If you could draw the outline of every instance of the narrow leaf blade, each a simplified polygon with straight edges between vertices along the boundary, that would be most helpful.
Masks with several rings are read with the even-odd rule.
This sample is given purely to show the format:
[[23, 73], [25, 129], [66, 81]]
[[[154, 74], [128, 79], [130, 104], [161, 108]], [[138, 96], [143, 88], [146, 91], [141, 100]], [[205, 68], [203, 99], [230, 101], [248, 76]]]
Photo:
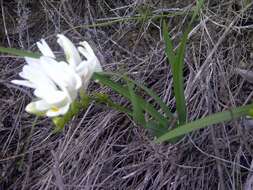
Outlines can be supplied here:
[[[117, 83], [108, 78], [107, 75], [106, 75], [102, 73], [95, 73], [94, 72], [93, 77], [95, 80], [99, 80], [101, 84], [103, 84], [109, 87], [113, 90], [117, 92], [121, 95], [129, 100], [131, 99], [128, 89]], [[166, 118], [157, 111], [150, 103], [146, 102], [146, 100], [141, 97], [137, 95], [136, 94], [136, 98], [138, 102], [138, 103], [142, 108], [143, 109], [152, 116], [155, 120], [160, 122], [163, 126], [168, 126], [169, 122]]]
[[134, 85], [132, 83], [128, 82], [127, 81], [128, 88], [130, 95], [130, 100], [132, 104], [133, 108], [133, 119], [138, 123], [144, 126], [146, 126], [146, 123], [143, 110], [140, 104], [138, 103], [137, 96], [134, 91]]
[[168, 26], [164, 20], [163, 23], [163, 36], [165, 44], [165, 53], [167, 57], [168, 61], [169, 59], [170, 64], [174, 64], [175, 62], [175, 55], [174, 53], [172, 39], [170, 37], [168, 30]]
[[9, 48], [1, 47], [0, 45], [0, 52], [14, 55], [24, 57], [39, 58], [41, 55], [37, 53], [34, 53], [29, 51], [21, 50], [14, 48]]
[[157, 142], [161, 143], [161, 142], [173, 140], [173, 139], [189, 133], [196, 130], [207, 127], [211, 125], [239, 118], [239, 117], [248, 115], [251, 108], [252, 109], [253, 108], [253, 104], [249, 104], [249, 105], [239, 107], [229, 110], [213, 114], [197, 120], [191, 122], [178, 127], [172, 130], [158, 138], [156, 141]]

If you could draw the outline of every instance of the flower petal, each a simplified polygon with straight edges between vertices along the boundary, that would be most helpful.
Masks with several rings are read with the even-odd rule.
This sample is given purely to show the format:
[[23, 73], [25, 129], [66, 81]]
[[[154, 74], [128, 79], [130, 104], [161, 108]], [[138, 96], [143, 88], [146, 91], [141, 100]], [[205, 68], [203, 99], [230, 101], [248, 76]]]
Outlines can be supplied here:
[[26, 112], [34, 114], [38, 112], [39, 112], [36, 108], [35, 104], [36, 103], [32, 102], [28, 104], [25, 109], [26, 111]]
[[41, 111], [45, 111], [49, 109], [51, 107], [50, 104], [49, 104], [44, 100], [39, 100], [34, 102], [36, 110]]
[[20, 85], [25, 86], [31, 88], [35, 88], [34, 84], [29, 81], [25, 80], [12, 80], [11, 82], [17, 85]]
[[76, 83], [75, 88], [77, 90], [79, 90], [81, 88], [82, 84], [82, 82], [81, 77], [77, 74], [74, 75]]
[[65, 36], [61, 34], [59, 34], [57, 35], [58, 39], [57, 41], [59, 45], [63, 48], [66, 58], [67, 62], [69, 63], [72, 68], [74, 68], [81, 62], [81, 58], [77, 49], [71, 41]]
[[64, 106], [59, 108], [57, 107], [53, 107], [46, 112], [46, 115], [49, 117], [55, 117], [57, 116], [66, 114], [70, 107], [70, 104], [69, 103]]
[[85, 57], [86, 61], [89, 60], [93, 59], [95, 56], [95, 54], [94, 53], [90, 54], [84, 47], [79, 46], [78, 49], [79, 52]]
[[31, 82], [34, 86], [35, 87], [37, 87], [41, 85], [47, 86], [52, 88], [56, 89], [56, 87], [49, 77], [46, 74], [41, 67], [42, 66], [38, 66], [34, 67], [33, 65], [25, 65], [23, 68], [22, 72], [19, 74], [22, 78], [26, 79]]
[[89, 75], [89, 74], [92, 70], [92, 66], [89, 61], [82, 61], [78, 66], [76, 69], [76, 71], [79, 75], [80, 76], [84, 77], [88, 75]]
[[99, 61], [98, 62], [98, 58], [95, 63], [95, 66], [93, 72], [102, 72], [103, 70], [101, 65]]
[[39, 42], [37, 42], [37, 45], [39, 49], [44, 56], [46, 56], [50, 57], [55, 58], [55, 56], [51, 49], [48, 45], [44, 39], [40, 39], [42, 40]]
[[77, 69], [78, 72], [82, 72], [82, 68], [83, 70], [85, 66], [86, 67], [89, 66], [92, 71], [90, 72], [102, 72], [102, 67], [99, 61], [91, 47], [88, 43], [89, 42], [84, 41], [79, 44], [83, 46], [78, 47], [79, 52], [84, 56], [85, 56], [87, 60], [86, 61], [87, 62], [84, 66], [85, 61], [84, 61], [80, 63]]
[[[89, 54], [86, 56], [90, 56], [94, 57], [95, 55], [94, 51], [93, 50], [87, 41], [84, 41], [79, 43], [81, 46], [79, 47], [83, 47], [84, 51], [82, 52], [85, 54], [82, 54], [86, 57], [85, 53], [86, 54]], [[88, 57], [87, 58], [88, 60]]]
[[66, 62], [58, 62], [48, 57], [41, 57], [41, 61], [43, 68], [47, 74], [55, 84], [57, 84], [60, 88], [62, 90], [67, 94], [68, 94], [70, 99], [75, 99], [77, 95], [77, 90], [81, 87], [81, 83], [82, 83], [81, 79], [72, 69]]
[[35, 58], [28, 57], [24, 57], [26, 62], [29, 64], [27, 65], [35, 66], [33, 67], [39, 66], [39, 59]]
[[53, 90], [49, 90], [42, 87], [38, 87], [40, 88], [35, 89], [34, 94], [38, 97], [45, 100], [48, 104], [60, 104], [62, 102], [67, 102], [67, 98], [68, 98], [66, 94], [62, 91], [56, 90], [58, 91]]
[[37, 100], [39, 101], [35, 101], [28, 104], [25, 109], [28, 113], [37, 114], [39, 114], [49, 109], [50, 108], [50, 104], [49, 106], [44, 100]]

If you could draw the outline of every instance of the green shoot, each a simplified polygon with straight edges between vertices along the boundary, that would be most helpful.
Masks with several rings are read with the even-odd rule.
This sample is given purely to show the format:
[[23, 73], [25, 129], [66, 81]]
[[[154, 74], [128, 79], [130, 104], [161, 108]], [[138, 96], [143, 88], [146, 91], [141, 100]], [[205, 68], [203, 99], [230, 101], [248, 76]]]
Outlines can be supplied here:
[[173, 140], [173, 139], [189, 133], [198, 129], [199, 129], [210, 126], [210, 125], [217, 124], [223, 122], [228, 121], [239, 118], [243, 116], [245, 116], [249, 115], [250, 108], [251, 110], [253, 106], [253, 104], [249, 104], [249, 105], [238, 107], [225, 111], [213, 114], [197, 120], [191, 122], [178, 127], [179, 128], [174, 129], [163, 135], [156, 140], [156, 142], [161, 142]]
[[186, 31], [184, 32], [178, 49], [174, 52], [172, 39], [170, 38], [168, 30], [168, 27], [164, 20], [163, 25], [163, 33], [165, 44], [165, 52], [168, 59], [171, 65], [172, 69], [173, 81], [173, 85], [176, 102], [176, 109], [178, 116], [179, 121], [179, 125], [185, 124], [187, 120], [187, 110], [184, 92], [184, 81], [183, 74], [184, 64], [184, 60], [186, 45], [188, 38], [188, 34], [189, 34], [192, 27], [192, 24], [201, 8], [203, 4], [203, 0], [198, 1], [190, 22], [187, 27]]

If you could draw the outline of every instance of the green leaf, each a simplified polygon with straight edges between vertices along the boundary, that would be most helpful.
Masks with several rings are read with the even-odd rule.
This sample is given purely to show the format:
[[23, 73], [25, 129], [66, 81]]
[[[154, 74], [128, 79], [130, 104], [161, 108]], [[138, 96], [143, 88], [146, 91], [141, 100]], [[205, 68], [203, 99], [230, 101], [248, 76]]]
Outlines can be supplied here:
[[[130, 82], [134, 84], [143, 90], [150, 96], [154, 99], [156, 103], [160, 106], [162, 110], [165, 114], [166, 116], [169, 120], [173, 120], [174, 118], [174, 117], [170, 110], [169, 109], [169, 108], [155, 92], [148, 88], [144, 85], [141, 84], [134, 80], [133, 80], [126, 76], [123, 76], [124, 80]], [[113, 73], [111, 74], [114, 75], [120, 76], [120, 75]]]
[[171, 38], [170, 37], [168, 29], [168, 25], [166, 23], [164, 19], [163, 22], [163, 28], [162, 26], [163, 32], [163, 36], [165, 43], [165, 53], [170, 64], [172, 64], [176, 62], [175, 57], [176, 59], [173, 47], [173, 43]]
[[191, 20], [189, 24], [190, 27], [192, 24], [193, 23], [200, 12], [200, 11], [203, 7], [204, 3], [204, 0], [196, 0], [196, 6], [195, 6]]
[[34, 53], [29, 51], [21, 50], [13, 48], [9, 48], [1, 47], [0, 45], [0, 52], [14, 55], [24, 57], [39, 58], [41, 55], [37, 53]]
[[158, 138], [163, 135], [167, 133], [168, 132], [168, 128], [164, 126], [159, 125], [156, 121], [152, 120], [148, 122], [147, 121], [146, 127], [151, 133], [154, 136]]
[[184, 92], [184, 79], [183, 77], [184, 61], [186, 45], [188, 39], [188, 35], [190, 32], [192, 27], [192, 23], [193, 23], [202, 6], [203, 6], [203, 0], [197, 0], [196, 2], [196, 6], [193, 13], [191, 20], [187, 27], [186, 31], [183, 34], [183, 36], [180, 42], [179, 48], [177, 49], [175, 53], [174, 52], [173, 48], [173, 44], [168, 31], [168, 27], [164, 20], [163, 25], [163, 35], [165, 43], [165, 52], [168, 59], [171, 64], [172, 68], [173, 82], [173, 90], [175, 95], [176, 103], [176, 109], [178, 116], [180, 126], [181, 125], [186, 123], [187, 119], [187, 110]]
[[176, 101], [176, 108], [178, 115], [179, 120], [179, 124], [183, 124], [186, 122], [187, 118], [187, 111], [185, 98], [184, 91], [184, 80], [183, 76], [184, 62], [185, 52], [187, 40], [189, 32], [190, 31], [185, 31], [187, 32], [184, 32], [179, 48], [176, 53], [176, 56], [175, 61], [172, 65], [173, 80], [173, 84]]
[[167, 26], [164, 21], [163, 28], [163, 34], [165, 42], [165, 52], [168, 59], [171, 64], [172, 69], [173, 83], [173, 89], [176, 101], [176, 110], [178, 115], [179, 121], [180, 124], [184, 124], [186, 121], [187, 113], [186, 109], [186, 105], [184, 93], [184, 85], [183, 74], [184, 56], [184, 52], [186, 44], [187, 38], [188, 33], [184, 33], [184, 36], [181, 42], [179, 49], [176, 53], [176, 55], [174, 54], [172, 42], [169, 36]]
[[138, 103], [137, 96], [134, 91], [134, 85], [128, 81], [127, 83], [129, 92], [130, 94], [130, 100], [132, 104], [133, 108], [133, 118], [135, 121], [143, 126], [146, 126], [146, 123], [144, 114], [143, 110], [144, 111], [143, 107]]
[[122, 78], [127, 82], [133, 83], [134, 84], [138, 87], [143, 90], [150, 96], [154, 99], [156, 103], [160, 106], [162, 110], [165, 114], [166, 116], [169, 120], [173, 120], [175, 119], [173, 115], [169, 109], [168, 107], [156, 93], [150, 89], [145, 86], [134, 80], [133, 80], [125, 75], [118, 74], [118, 73], [107, 72], [103, 72], [99, 74], [101, 74], [109, 76], [116, 76], [120, 78]]
[[207, 127], [211, 125], [223, 122], [233, 120], [231, 119], [236, 119], [240, 117], [248, 115], [251, 108], [252, 110], [253, 106], [253, 103], [248, 105], [235, 108], [225, 111], [213, 114], [197, 120], [191, 122], [178, 127], [174, 129], [163, 135], [156, 140], [156, 142], [160, 143], [165, 141], [169, 141], [173, 140], [173, 139], [189, 133], [196, 130]]
[[100, 104], [105, 104], [109, 107], [119, 111], [123, 113], [125, 113], [132, 117], [133, 116], [132, 114], [132, 110], [130, 110], [122, 106], [121, 105], [114, 102], [113, 102], [107, 94], [99, 93], [94, 93], [93, 96], [92, 95], [94, 101]]
[[[95, 80], [99, 80], [100, 83], [109, 87], [113, 90], [117, 92], [121, 95], [129, 100], [131, 99], [131, 97], [128, 88], [125, 88], [124, 86], [117, 83], [113, 81], [106, 75], [102, 73], [95, 73], [94, 72], [93, 77]], [[149, 103], [141, 97], [137, 95], [136, 94], [136, 98], [138, 102], [139, 106], [140, 106], [148, 113], [156, 120], [160, 122], [162, 126], [168, 126], [169, 122], [166, 118], [162, 115]]]

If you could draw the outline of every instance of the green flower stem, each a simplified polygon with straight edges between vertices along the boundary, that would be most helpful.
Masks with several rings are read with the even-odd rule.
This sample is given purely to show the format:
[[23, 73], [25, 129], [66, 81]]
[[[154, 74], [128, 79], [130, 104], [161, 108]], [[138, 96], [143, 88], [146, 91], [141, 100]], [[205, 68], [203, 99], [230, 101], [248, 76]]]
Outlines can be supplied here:
[[131, 116], [132, 116], [132, 111], [112, 101], [107, 94], [106, 94], [99, 93], [95, 94], [91, 97], [96, 103], [101, 104], [106, 104], [107, 106], [119, 111], [120, 112], [126, 113], [127, 114]]
[[197, 120], [191, 122], [180, 126], [178, 128], [174, 129], [163, 135], [157, 139], [156, 140], [157, 144], [165, 141], [173, 140], [173, 139], [189, 133], [196, 130], [215, 124], [228, 121], [239, 118], [243, 116], [249, 115], [250, 110], [253, 108], [253, 104], [248, 104], [250, 105], [242, 106], [225, 111], [213, 114]]
[[109, 107], [119, 111], [127, 114], [132, 117], [132, 111], [118, 104], [113, 102], [109, 97], [108, 95], [100, 93], [94, 94], [89, 96], [83, 92], [81, 90], [80, 95], [80, 99], [79, 101], [75, 101], [71, 104], [71, 108], [70, 109], [65, 115], [61, 117], [57, 117], [53, 118], [53, 122], [55, 125], [56, 126], [53, 132], [54, 133], [56, 133], [61, 132], [66, 124], [66, 123], [70, 122], [72, 118], [78, 114], [82, 109], [87, 109], [90, 103], [90, 102], [94, 101], [99, 104], [105, 104]]
[[67, 123], [83, 109], [87, 109], [89, 105], [90, 101], [91, 103], [91, 98], [89, 96], [82, 94], [81, 93], [81, 97], [80, 101], [75, 101], [71, 104], [71, 108], [70, 109], [64, 116], [60, 117], [55, 117], [53, 118], [53, 122], [55, 125], [56, 126], [54, 130], [53, 129], [53, 133], [56, 133], [61, 132], [66, 124]]

